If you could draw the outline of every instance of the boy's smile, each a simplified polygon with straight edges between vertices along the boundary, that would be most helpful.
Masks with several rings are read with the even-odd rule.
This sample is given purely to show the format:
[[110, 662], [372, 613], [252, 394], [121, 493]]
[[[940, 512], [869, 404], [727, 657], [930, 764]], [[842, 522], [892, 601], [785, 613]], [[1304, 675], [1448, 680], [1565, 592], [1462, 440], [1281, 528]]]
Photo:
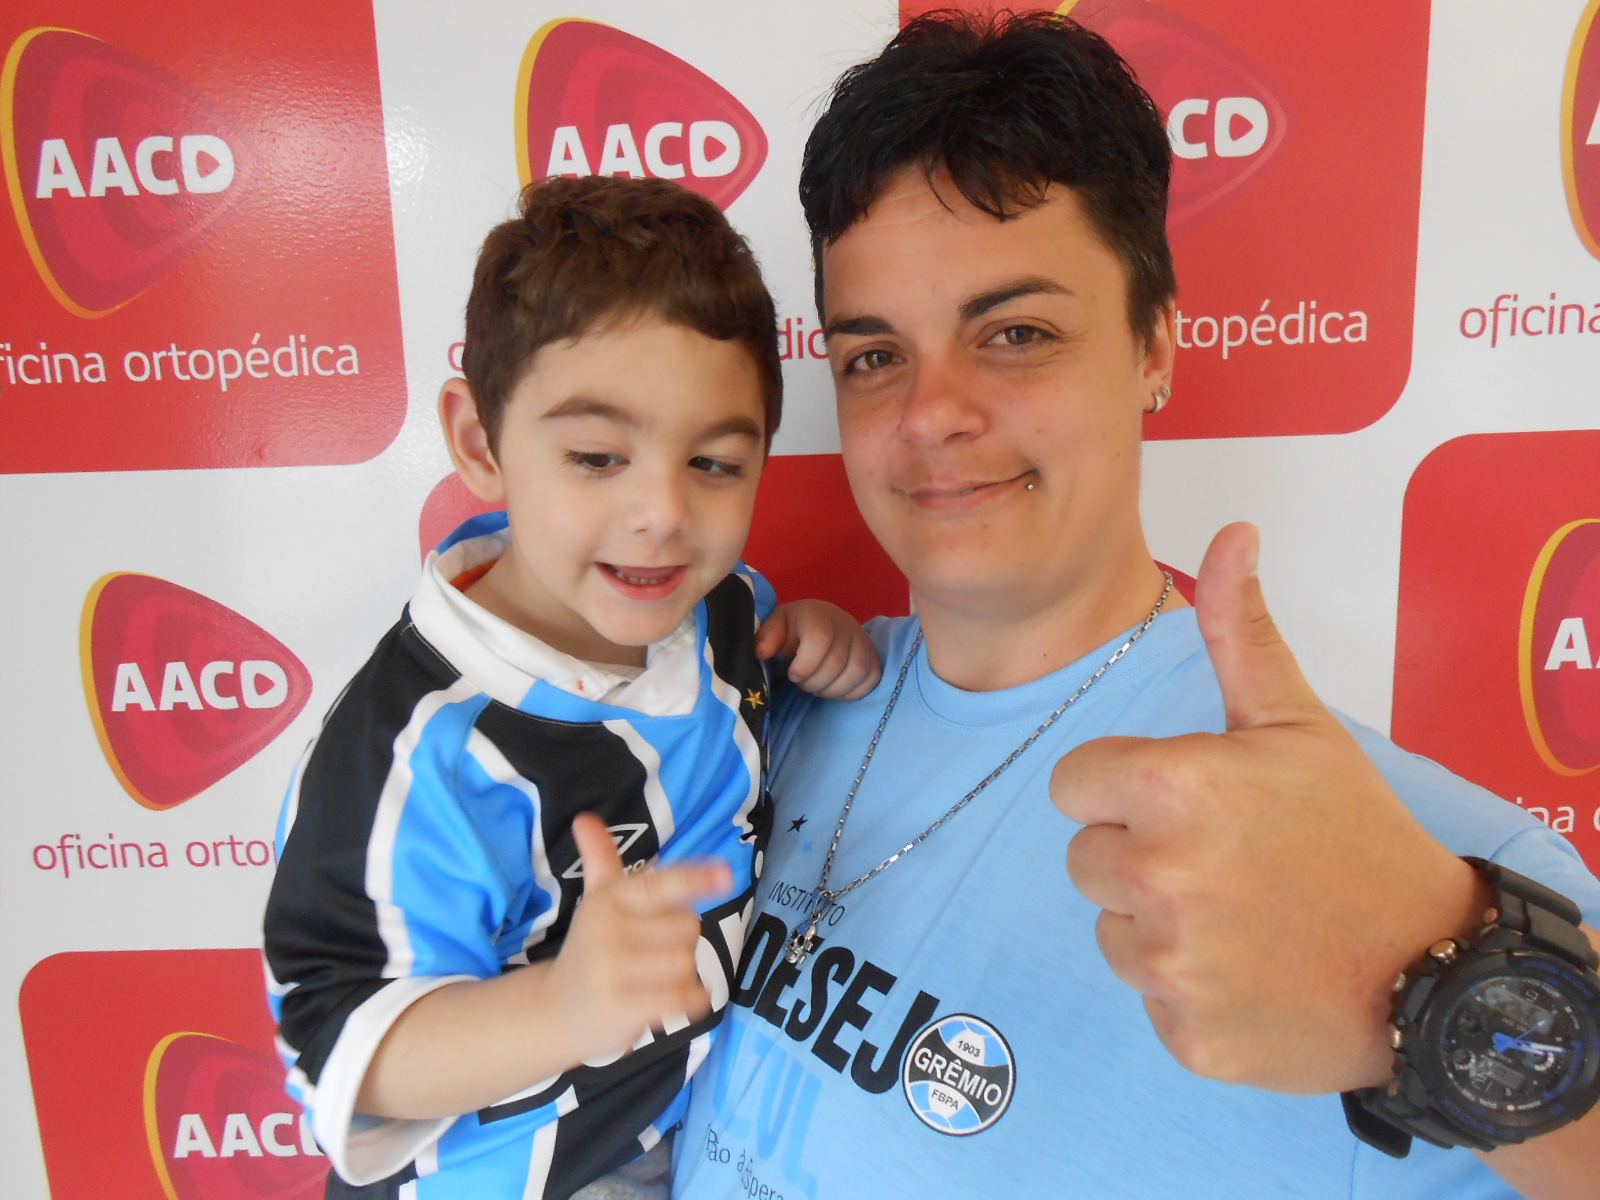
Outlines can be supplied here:
[[461, 380], [447, 384], [441, 407], [464, 478], [481, 499], [507, 506], [512, 542], [506, 554], [466, 593], [483, 607], [563, 652], [591, 661], [643, 665], [646, 647], [669, 636], [736, 563], [747, 536], [766, 450], [761, 387], [757, 370], [745, 347], [649, 316], [623, 321], [540, 350], [510, 394], [493, 451], [478, 426], [479, 449], [471, 447], [475, 412]]

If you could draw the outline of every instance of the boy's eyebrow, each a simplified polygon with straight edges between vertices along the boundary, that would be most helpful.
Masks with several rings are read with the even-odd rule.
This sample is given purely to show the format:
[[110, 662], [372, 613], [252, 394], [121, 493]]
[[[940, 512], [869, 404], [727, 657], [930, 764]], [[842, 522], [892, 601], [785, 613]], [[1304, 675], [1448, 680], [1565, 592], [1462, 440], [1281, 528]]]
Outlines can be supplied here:
[[596, 398], [579, 394], [569, 397], [543, 414], [542, 419], [581, 417], [599, 417], [630, 428], [637, 426], [639, 422], [633, 414], [620, 407]]
[[[1054, 295], [1071, 296], [1076, 294], [1073, 290], [1044, 276], [1025, 276], [982, 292], [963, 302], [957, 310], [961, 322], [971, 321], [1015, 299], [1032, 295]], [[869, 315], [844, 318], [828, 323], [825, 329], [825, 337], [840, 334], [865, 337], [891, 335], [896, 332], [891, 322], [882, 317]]]
[[702, 433], [699, 440], [704, 443], [728, 436], [745, 436], [758, 441], [762, 439], [762, 432], [758, 424], [751, 418], [744, 416], [735, 416], [715, 424]]
[[[635, 414], [621, 407], [600, 399], [579, 394], [567, 398], [544, 414], [541, 419], [585, 417], [597, 417], [631, 429], [637, 429], [641, 423]], [[700, 434], [698, 440], [704, 442], [727, 436], [744, 436], [760, 441], [763, 435], [759, 424], [751, 418], [741, 415], [731, 417], [715, 424]]]

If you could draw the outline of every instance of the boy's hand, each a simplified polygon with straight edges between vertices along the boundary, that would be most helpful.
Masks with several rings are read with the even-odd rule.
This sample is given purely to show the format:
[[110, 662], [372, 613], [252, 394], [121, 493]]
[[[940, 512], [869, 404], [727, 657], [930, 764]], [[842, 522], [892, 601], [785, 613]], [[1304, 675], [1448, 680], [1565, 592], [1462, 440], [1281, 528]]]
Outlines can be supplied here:
[[858, 699], [868, 694], [881, 678], [881, 664], [874, 644], [857, 621], [837, 605], [818, 600], [799, 600], [780, 605], [760, 628], [755, 649], [759, 659], [781, 658], [789, 660], [788, 679], [806, 691], [825, 698]]
[[551, 965], [548, 980], [577, 1061], [608, 1059], [629, 1050], [648, 1028], [697, 1020], [710, 1011], [711, 1001], [697, 971], [696, 954], [701, 928], [696, 902], [727, 892], [733, 884], [727, 864], [714, 861], [626, 872], [606, 823], [587, 812], [576, 817], [571, 828], [579, 850], [585, 884], [584, 895], [561, 951]]

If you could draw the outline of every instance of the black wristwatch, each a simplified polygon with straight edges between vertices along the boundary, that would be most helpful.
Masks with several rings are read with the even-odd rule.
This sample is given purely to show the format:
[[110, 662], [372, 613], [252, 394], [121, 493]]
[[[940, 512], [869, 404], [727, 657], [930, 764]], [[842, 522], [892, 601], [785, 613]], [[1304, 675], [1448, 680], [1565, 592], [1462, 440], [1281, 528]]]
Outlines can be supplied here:
[[1395, 1054], [1395, 1077], [1387, 1086], [1343, 1093], [1344, 1111], [1351, 1130], [1364, 1141], [1393, 1157], [1405, 1157], [1415, 1136], [1442, 1147], [1465, 1146], [1484, 1151], [1523, 1141], [1583, 1117], [1600, 1097], [1600, 960], [1579, 926], [1583, 916], [1571, 900], [1495, 863], [1468, 858], [1496, 895], [1481, 930], [1466, 939], [1443, 939], [1396, 980], [1390, 1032]]

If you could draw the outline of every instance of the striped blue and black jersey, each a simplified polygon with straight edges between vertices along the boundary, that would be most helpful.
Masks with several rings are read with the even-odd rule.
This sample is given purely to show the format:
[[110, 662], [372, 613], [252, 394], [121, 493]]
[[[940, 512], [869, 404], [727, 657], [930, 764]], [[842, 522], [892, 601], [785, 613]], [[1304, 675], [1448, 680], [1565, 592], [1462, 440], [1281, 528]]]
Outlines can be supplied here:
[[[682, 1116], [689, 1078], [704, 1059], [730, 989], [769, 819], [763, 781], [766, 676], [754, 653], [755, 629], [774, 603], [767, 582], [742, 568], [716, 586], [695, 611], [696, 666], [681, 673], [695, 690], [678, 715], [657, 716], [572, 694], [496, 660], [439, 596], [435, 571], [335, 704], [295, 772], [279, 827], [280, 861], [264, 919], [268, 982], [291, 1092], [311, 1112], [313, 1129], [347, 1186], [333, 1181], [330, 1194], [366, 1197], [562, 1197], [642, 1153]], [[583, 879], [569, 825], [579, 812], [596, 812], [609, 823], [625, 864], [717, 856], [732, 866], [736, 894], [703, 910], [699, 958], [715, 1010], [697, 1023], [647, 1036], [625, 1056], [567, 1071], [477, 1112], [435, 1122], [377, 1119], [354, 1112], [355, 1098], [375, 1049], [398, 1015], [421, 995], [452, 982], [492, 977], [557, 954], [581, 896]], [[479, 518], [447, 544], [444, 555], [460, 559], [463, 546], [494, 530], [494, 519]]]

